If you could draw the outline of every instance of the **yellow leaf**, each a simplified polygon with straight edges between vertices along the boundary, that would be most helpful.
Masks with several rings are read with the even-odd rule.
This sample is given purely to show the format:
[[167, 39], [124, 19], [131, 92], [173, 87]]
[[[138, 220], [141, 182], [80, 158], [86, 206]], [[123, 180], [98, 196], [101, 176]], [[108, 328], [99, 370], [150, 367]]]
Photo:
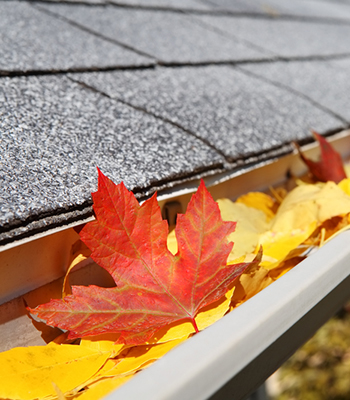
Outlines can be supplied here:
[[235, 287], [232, 287], [226, 294], [223, 298], [205, 307], [199, 312], [195, 318], [197, 326], [199, 330], [203, 330], [217, 321], [225, 315], [229, 309], [230, 302], [233, 294], [235, 290]]
[[328, 242], [332, 239], [337, 236], [341, 233], [345, 231], [350, 229], [350, 224], [349, 224], [345, 226], [344, 226], [337, 231], [332, 234], [324, 241], [322, 245], [326, 244]]
[[[183, 338], [181, 339], [173, 340], [165, 343], [152, 345], [145, 345], [135, 346], [125, 351], [126, 353], [121, 355], [114, 367], [107, 370], [107, 367], [100, 370], [97, 376], [108, 376], [129, 375], [146, 366], [152, 361], [156, 360], [160, 358], [169, 351], [176, 346], [187, 339]], [[110, 360], [108, 364], [111, 366], [114, 360]]]
[[[121, 373], [126, 374], [134, 374], [138, 369], [143, 368], [158, 358], [170, 349], [187, 338], [194, 330], [193, 325], [189, 322], [178, 322], [165, 327], [159, 331], [147, 346], [136, 346], [128, 350], [127, 356], [117, 360], [109, 359], [97, 373], [82, 385], [78, 386], [71, 391], [64, 394], [72, 397], [77, 394], [78, 390], [99, 380], [107, 376], [115, 376]], [[201, 330], [212, 324], [223, 316], [228, 311], [232, 295], [235, 288], [233, 286], [223, 298], [212, 304], [204, 308], [197, 314], [196, 319], [197, 327]], [[80, 346], [97, 351], [109, 351], [118, 354], [126, 346], [114, 344], [119, 335], [117, 334], [105, 334], [86, 338], [81, 340]], [[89, 396], [90, 391], [86, 391], [86, 396]], [[174, 242], [177, 248], [176, 240], [174, 235]], [[158, 343], [157, 347], [151, 345]], [[160, 346], [163, 342], [164, 346]], [[176, 253], [177, 249], [173, 251]]]
[[[265, 257], [261, 265], [268, 269], [276, 268], [282, 260], [286, 258], [291, 251], [295, 249], [305, 241], [319, 225], [335, 216], [350, 213], [350, 196], [346, 195], [334, 182], [329, 182], [321, 185], [315, 185], [305, 184], [297, 187], [290, 192], [281, 204], [275, 216], [272, 220], [270, 229], [260, 236], [259, 244], [262, 245]], [[272, 257], [275, 261], [271, 260], [267, 261], [266, 257]]]
[[[196, 316], [195, 319], [198, 329], [202, 330], [209, 326], [221, 318], [228, 311], [232, 296], [235, 288], [233, 286], [222, 298], [211, 304], [201, 309]], [[168, 325], [162, 328], [149, 340], [148, 344], [163, 343], [172, 340], [189, 337], [188, 336], [196, 331], [190, 321], [180, 321]]]
[[119, 333], [106, 333], [98, 335], [89, 337], [84, 337], [80, 342], [80, 346], [88, 348], [93, 350], [100, 351], [110, 351], [115, 356], [119, 354], [125, 346], [124, 344], [115, 344], [115, 343], [120, 335]]
[[111, 373], [110, 373], [116, 366], [121, 360], [121, 358], [115, 359], [111, 358], [106, 361], [106, 362], [100, 370], [86, 382], [86, 385], [89, 385], [94, 382], [102, 378], [113, 376], [114, 376], [113, 372]]
[[175, 322], [170, 324], [163, 327], [157, 332], [154, 335], [148, 342], [150, 344], [164, 343], [170, 341], [182, 338], [187, 338], [191, 334], [195, 332], [195, 330], [191, 322], [187, 321], [181, 321]]
[[268, 275], [269, 271], [262, 267], [257, 269], [257, 270], [247, 274], [244, 273], [240, 278], [240, 282], [245, 292], [245, 301], [252, 297], [266, 287], [270, 285], [274, 280]]
[[242, 203], [249, 207], [257, 209], [263, 211], [266, 216], [268, 221], [269, 221], [273, 218], [275, 214], [277, 209], [277, 205], [273, 198], [266, 194], [261, 192], [251, 192], [246, 194], [239, 197], [236, 201], [236, 203]]
[[274, 197], [278, 205], [282, 203], [288, 192], [287, 191], [285, 187], [277, 187], [275, 188], [271, 187], [269, 188], [271, 193]]
[[101, 399], [109, 393], [117, 388], [133, 377], [131, 376], [121, 376], [116, 377], [101, 379], [96, 382], [89, 385], [88, 389], [80, 395], [74, 398], [81, 400], [97, 400]]
[[167, 246], [170, 252], [174, 255], [176, 254], [178, 250], [178, 246], [175, 234], [175, 229], [168, 234], [167, 241]]
[[[98, 381], [103, 378], [128, 376], [135, 374], [139, 370], [144, 368], [161, 357], [174, 347], [187, 339], [186, 337], [180, 339], [169, 341], [165, 343], [135, 346], [124, 350], [124, 352], [116, 359], [109, 359], [98, 372], [87, 381], [85, 385], [89, 386], [93, 383]], [[70, 394], [76, 394], [75, 390]]]
[[68, 268], [67, 269], [64, 279], [62, 293], [62, 298], [63, 298], [69, 294], [71, 294], [71, 290], [69, 284], [68, 277], [73, 268], [74, 268], [85, 261], [85, 260], [89, 258], [91, 251], [80, 239], [73, 244], [71, 252], [71, 255]]
[[350, 222], [350, 214], [346, 214], [346, 215], [334, 217], [323, 222], [312, 234], [303, 244], [309, 247], [320, 247], [337, 235], [342, 232], [350, 228], [349, 226]]
[[237, 306], [252, 297], [273, 282], [273, 279], [269, 275], [269, 271], [258, 264], [253, 264], [248, 267], [240, 277], [239, 280], [239, 285], [236, 286], [236, 289], [232, 297], [232, 304], [233, 308]]
[[338, 187], [342, 190], [348, 195], [350, 196], [350, 180], [349, 178], [345, 178], [347, 179], [344, 179], [340, 182], [338, 183]]
[[[286, 258], [291, 251], [295, 249], [309, 237], [316, 228], [316, 221], [315, 221], [302, 229], [294, 229], [290, 231], [268, 231], [261, 235], [259, 244], [263, 247], [264, 258], [261, 265], [267, 269], [271, 269], [277, 267], [279, 263]], [[269, 261], [267, 257], [271, 258]]]
[[275, 268], [269, 271], [269, 275], [273, 280], [277, 280], [287, 272], [293, 268], [299, 263], [305, 259], [305, 257], [294, 257], [289, 259], [282, 262]]
[[344, 169], [347, 177], [350, 177], [350, 164], [348, 163], [347, 162], [344, 166]]
[[270, 230], [274, 232], [282, 232], [291, 231], [295, 229], [303, 229], [316, 221], [319, 224], [326, 220], [338, 215], [343, 215], [350, 212], [350, 196], [346, 195], [334, 182], [328, 182], [322, 186], [308, 184], [297, 187], [288, 194], [280, 206], [271, 224]]
[[242, 203], [234, 203], [228, 199], [219, 199], [218, 202], [222, 218], [225, 221], [236, 221], [237, 223], [236, 230], [229, 236], [228, 240], [234, 242], [233, 248], [228, 258], [228, 263], [230, 263], [241, 256], [253, 253], [256, 249], [259, 242], [259, 235], [263, 232], [267, 230], [269, 226], [266, 215], [264, 212], [255, 208], [249, 207]]
[[[66, 398], [58, 386], [53, 382], [52, 381], [52, 385], [57, 395], [57, 400], [66, 400]], [[47, 400], [47, 397], [46, 398]]]
[[73, 389], [77, 386], [86, 381], [99, 370], [110, 356], [110, 352], [99, 352], [82, 347], [73, 345], [59, 345], [51, 343], [46, 346], [36, 346], [24, 348], [15, 348], [0, 354], [0, 363], [1, 367], [0, 382], [0, 398], [28, 400], [50, 396], [57, 396], [57, 392], [54, 388], [53, 383], [59, 388], [62, 393]]

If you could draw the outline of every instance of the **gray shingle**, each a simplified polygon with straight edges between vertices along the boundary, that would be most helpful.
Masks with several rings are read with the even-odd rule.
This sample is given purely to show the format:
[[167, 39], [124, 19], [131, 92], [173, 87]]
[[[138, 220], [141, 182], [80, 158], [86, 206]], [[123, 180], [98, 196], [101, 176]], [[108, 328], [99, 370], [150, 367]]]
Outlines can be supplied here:
[[212, 4], [213, 10], [218, 11], [224, 11], [236, 13], [260, 13], [264, 14], [268, 13], [268, 9], [265, 8], [263, 4], [261, 7], [255, 2], [247, 0], [234, 0], [236, 1], [228, 0], [205, 0], [208, 4]]
[[[84, 5], [85, 4], [94, 5], [109, 4], [109, 0], [83, 0]], [[65, 3], [80, 3], [83, 1], [81, 0], [64, 0]], [[63, 1], [59, 0], [44, 0], [44, 2], [60, 3]], [[37, 3], [39, 3], [43, 0], [38, 0]]]
[[186, 10], [210, 10], [214, 7], [199, 0], [111, 0], [111, 2], [120, 5], [137, 6], [141, 7], [160, 8], [165, 9]]
[[10, 1], [1, 1], [0, 6], [0, 15], [7, 18], [0, 18], [0, 71], [19, 71], [24, 72], [30, 70], [60, 70], [84, 68], [103, 68], [112, 66], [147, 65], [153, 63], [152, 59], [142, 56], [83, 31], [65, 22], [41, 12], [24, 2]]
[[[348, 5], [339, 3], [333, 1], [328, 3], [317, 0], [295, 0], [291, 1], [287, 0], [268, 0], [268, 3], [271, 3], [271, 7], [277, 10], [277, 13], [284, 15], [292, 15], [300, 17], [315, 17], [335, 19], [342, 19], [348, 21], [350, 20], [350, 8]], [[262, 0], [253, 0], [253, 2], [257, 2], [262, 3]]]
[[346, 21], [350, 20], [350, 10], [348, 5], [333, 1], [305, 0], [234, 0], [209, 0], [211, 4], [219, 10], [225, 11], [256, 13], [273, 16], [292, 16], [304, 18], [304, 17], [341, 19]]
[[98, 73], [74, 75], [74, 79], [78, 79], [111, 96], [125, 101], [173, 121], [205, 139], [231, 159], [245, 158], [252, 154], [268, 151], [291, 141], [308, 137], [310, 128], [317, 129], [321, 132], [339, 127], [343, 124], [331, 115], [321, 110], [302, 98], [259, 79], [247, 75], [231, 67], [221, 66], [212, 66], [197, 68], [158, 68], [154, 70], [134, 71], [122, 71], [110, 73]]
[[338, 24], [340, 25], [302, 21], [292, 21], [276, 19], [253, 18], [244, 18], [217, 16], [195, 16], [202, 22], [204, 22], [234, 37], [247, 40], [263, 49], [268, 50], [279, 56], [292, 57], [329, 56], [329, 55], [350, 54], [350, 25]]
[[160, 11], [129, 9], [114, 7], [93, 8], [86, 6], [64, 5], [50, 5], [45, 5], [46, 9], [59, 14], [111, 39], [119, 41], [154, 57], [163, 62], [171, 63], [216, 62], [233, 60], [266, 58], [266, 54], [250, 47], [241, 42], [217, 33], [211, 28], [206, 28], [194, 22], [191, 16], [179, 13]]
[[[0, 244], [66, 223], [82, 219], [91, 213], [90, 192], [96, 189], [96, 164], [116, 182], [123, 181], [141, 197], [147, 196], [155, 190], [174, 186], [178, 183], [237, 167], [244, 168], [251, 163], [275, 157], [291, 150], [290, 141], [310, 139], [309, 128], [323, 132], [343, 127], [342, 120], [327, 111], [326, 106], [349, 120], [347, 105], [349, 60], [327, 63], [286, 63], [241, 65], [244, 70], [227, 66], [160, 67], [122, 71], [64, 75], [39, 76], [38, 71], [101, 69], [120, 67], [135, 67], [165, 63], [216, 63], [262, 59], [277, 55], [286, 57], [315, 56], [350, 53], [349, 35], [350, 25], [296, 21], [301, 10], [308, 17], [322, 17], [330, 3], [317, 1], [324, 6], [316, 7], [316, 0], [297, 0], [292, 4], [284, 0], [268, 0], [270, 5], [274, 2], [284, 14], [296, 15], [296, 20], [223, 16], [217, 17], [204, 16], [210, 9], [219, 11], [226, 0], [106, 0], [120, 2], [125, 6], [112, 5], [50, 4], [46, 1], [33, 3], [12, 1], [0, 1], [0, 15], [6, 15], [0, 22], [0, 73], [30, 73], [38, 76], [0, 78], [0, 202]], [[255, 12], [260, 0], [237, 0], [230, 3], [231, 12]], [[72, 81], [79, 80], [94, 87], [96, 92]], [[298, 90], [314, 100], [310, 101], [292, 91]], [[328, 17], [338, 14], [341, 7], [335, 7]], [[96, 4], [105, 0], [87, 0]], [[268, 83], [267, 79], [275, 80], [276, 84]], [[165, 8], [177, 8], [176, 13]], [[194, 12], [177, 12], [181, 9]], [[307, 12], [311, 3], [312, 13]]]
[[[116, 182], [123, 181], [131, 189], [147, 194], [150, 185], [165, 187], [177, 179], [185, 179], [189, 176], [208, 174], [222, 166], [224, 159], [209, 147], [176, 127], [78, 85], [65, 77], [46, 76], [40, 77], [0, 78], [0, 180], [2, 189], [0, 195], [0, 224], [6, 226], [45, 216], [56, 215], [55, 219], [64, 220], [70, 211], [90, 204], [90, 192], [96, 190], [97, 173], [96, 166]], [[44, 227], [49, 221], [44, 219]]]
[[302, 93], [350, 122], [350, 59], [341, 59], [343, 60], [300, 62], [284, 62], [264, 64], [246, 65], [240, 67], [246, 70], [250, 71], [271, 81], [278, 82], [299, 92]]

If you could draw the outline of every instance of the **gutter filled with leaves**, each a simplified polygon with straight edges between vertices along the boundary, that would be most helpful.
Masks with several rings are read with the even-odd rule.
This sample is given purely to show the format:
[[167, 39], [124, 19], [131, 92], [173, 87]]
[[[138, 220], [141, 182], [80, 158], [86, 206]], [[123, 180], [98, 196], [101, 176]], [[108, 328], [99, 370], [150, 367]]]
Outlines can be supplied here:
[[[190, 336], [196, 336], [178, 349], [194, 345], [194, 354], [212, 345], [213, 331], [218, 344], [212, 353], [208, 349], [207, 360], [213, 358], [211, 366], [202, 365], [199, 369], [211, 371], [200, 375], [185, 364], [188, 374], [183, 387], [175, 376], [174, 391], [147, 397], [144, 388], [146, 372], [134, 378], [142, 384], [126, 385], [116, 392], [113, 398], [136, 399], [142, 389], [144, 399], [206, 398], [226, 382], [225, 371], [217, 364], [219, 359], [228, 369], [226, 354], [241, 354], [240, 368], [248, 364], [274, 340], [309, 310], [305, 303], [293, 309], [286, 301], [295, 301], [295, 293], [289, 285], [295, 285], [300, 294], [304, 292], [307, 273], [303, 285], [300, 281], [300, 269], [314, 269], [316, 256], [322, 262], [323, 249], [315, 253], [310, 267], [309, 252], [322, 246], [350, 226], [350, 180], [346, 176], [340, 159], [322, 137], [317, 137], [321, 144], [323, 158], [318, 164], [303, 157], [314, 176], [303, 181], [298, 180], [295, 188], [289, 192], [282, 188], [275, 188], [270, 196], [263, 193], [247, 193], [233, 202], [225, 198], [214, 202], [203, 183], [193, 197], [184, 215], [179, 215], [176, 229], [168, 233], [167, 223], [163, 221], [155, 196], [140, 206], [134, 197], [122, 184], [117, 186], [99, 172], [99, 189], [93, 196], [96, 220], [87, 224], [80, 233], [83, 242], [78, 243], [67, 272], [62, 298], [28, 309], [32, 314], [51, 325], [68, 331], [46, 346], [16, 348], [0, 354], [4, 372], [0, 378], [0, 397], [12, 399], [99, 398], [121, 385]], [[73, 286], [71, 295], [68, 280], [69, 272], [89, 257], [112, 275], [116, 284], [114, 288]], [[329, 286], [312, 297], [315, 305], [349, 275], [342, 265], [349, 252], [341, 248], [334, 269], [341, 268], [343, 275], [337, 275], [332, 285], [327, 265], [318, 268], [320, 290], [326, 281]], [[228, 320], [237, 335], [230, 346], [226, 336], [218, 331]], [[274, 326], [260, 333], [265, 340], [253, 345], [249, 343], [252, 334], [267, 324]], [[284, 287], [289, 293], [280, 305], [273, 304], [275, 296], [265, 297]], [[264, 306], [259, 320], [248, 300], [255, 296]], [[324, 248], [343, 246], [343, 235]], [[217, 374], [212, 372], [213, 364], [221, 373], [208, 389], [208, 384]], [[204, 375], [206, 381], [195, 393], [192, 389]], [[163, 361], [174, 359], [185, 350], [170, 353]], [[229, 315], [202, 333], [196, 334], [228, 313]], [[146, 373], [159, 370], [158, 363]], [[313, 286], [317, 280], [317, 274], [313, 273]], [[198, 355], [194, 366], [202, 356]], [[235, 367], [230, 369], [231, 378]], [[13, 385], [14, 379], [21, 384]], [[269, 285], [278, 280], [278, 285]]]

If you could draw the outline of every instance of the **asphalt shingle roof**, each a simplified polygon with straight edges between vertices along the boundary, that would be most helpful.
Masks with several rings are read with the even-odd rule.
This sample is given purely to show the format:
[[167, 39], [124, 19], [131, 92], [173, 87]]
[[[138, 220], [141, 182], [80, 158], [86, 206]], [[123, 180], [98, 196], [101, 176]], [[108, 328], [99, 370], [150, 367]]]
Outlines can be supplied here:
[[[252, 18], [239, 18], [220, 16], [196, 16], [197, 19], [226, 33], [238, 39], [245, 40], [277, 56], [284, 57], [315, 57], [348, 54], [350, 50], [350, 42], [344, 39], [350, 35], [350, 24], [336, 24], [295, 20], [277, 19], [256, 19], [252, 22]], [[340, 41], [339, 38], [345, 38]]]
[[96, 69], [110, 67], [132, 65], [137, 66], [154, 64], [152, 59], [136, 53], [114, 43], [109, 42], [97, 36], [93, 35], [66, 22], [44, 13], [25, 2], [11, 1], [0, 1], [0, 15], [6, 17], [1, 18], [0, 72], [7, 73], [34, 71], [44, 71], [78, 69]]
[[266, 54], [239, 41], [217, 32], [196, 22], [192, 16], [168, 11], [162, 11], [119, 8], [113, 6], [99, 7], [92, 7], [77, 5], [53, 5], [49, 4], [42, 7], [64, 18], [101, 35], [105, 38], [112, 40], [117, 40], [144, 54], [148, 55], [163, 63], [184, 63], [207, 62], [218, 62], [245, 59], [257, 59], [266, 58]]
[[241, 68], [266, 79], [270, 82], [278, 84], [302, 94], [341, 117], [346, 121], [350, 121], [350, 58], [343, 59], [312, 62], [283, 62], [249, 65], [242, 66]]
[[4, 78], [0, 80], [0, 94], [3, 106], [0, 124], [2, 132], [6, 132], [1, 141], [2, 153], [2, 162], [0, 168], [2, 199], [0, 222], [4, 227], [27, 222], [45, 215], [53, 215], [57, 212], [67, 212], [84, 208], [89, 202], [91, 189], [96, 186], [96, 165], [107, 174], [123, 181], [129, 188], [147, 193], [152, 185], [162, 186], [161, 182], [165, 180], [169, 182], [204, 171], [223, 167], [224, 159], [217, 152], [194, 137], [188, 135], [181, 129], [171, 124], [85, 88], [64, 76], [30, 77]]
[[142, 199], [154, 192], [197, 178], [242, 168], [292, 151], [291, 141], [311, 142], [310, 128], [329, 133], [349, 126], [350, 24], [350, 5], [349, 1], [313, 0], [248, 0], [181, 0], [115, 0], [106, 2], [102, 0], [32, 1], [1, 0], [0, 43], [0, 245], [84, 218], [92, 213], [90, 192], [96, 190], [96, 165], [116, 182], [122, 181]]
[[169, 10], [203, 10], [210, 11], [213, 7], [213, 5], [205, 1], [197, 0], [112, 0], [111, 2], [117, 5], [124, 6], [122, 5], [141, 7], [148, 8], [152, 8]]
[[[302, 140], [309, 136], [309, 129], [313, 128], [320, 131], [326, 131], [344, 125], [341, 121], [308, 101], [289, 91], [247, 74], [236, 68], [228, 66], [207, 66], [194, 68], [186, 67], [176, 69], [159, 67], [151, 70], [125, 71], [74, 75], [74, 79], [87, 84], [113, 98], [121, 100], [177, 124], [201, 138], [218, 150], [231, 162], [262, 152], [281, 147], [289, 143], [291, 137], [297, 140]], [[264, 140], [260, 141], [261, 136]]]
[[328, 0], [324, 1], [320, 0], [271, 0], [267, 1], [263, 0], [241, 0], [237, 1], [225, 0], [210, 0], [210, 3], [216, 6], [218, 10], [229, 12], [244, 12], [248, 13], [269, 15], [272, 17], [297, 17], [307, 19], [314, 18], [337, 19], [350, 20], [350, 11], [348, 5], [344, 3], [348, 2], [348, 0], [344, 0], [343, 4], [341, 1], [332, 1]]

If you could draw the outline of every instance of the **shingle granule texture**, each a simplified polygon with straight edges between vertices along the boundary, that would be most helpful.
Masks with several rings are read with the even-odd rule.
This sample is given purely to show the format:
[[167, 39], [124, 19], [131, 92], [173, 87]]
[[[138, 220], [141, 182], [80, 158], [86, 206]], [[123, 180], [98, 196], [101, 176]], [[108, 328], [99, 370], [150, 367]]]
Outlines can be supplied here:
[[0, 36], [1, 40], [0, 51], [0, 71], [17, 71], [21, 72], [47, 70], [70, 70], [86, 68], [102, 68], [116, 66], [150, 65], [155, 61], [151, 59], [140, 55], [115, 44], [111, 43], [71, 25], [66, 22], [41, 12], [25, 2], [11, 1], [0, 1]]
[[115, 4], [120, 5], [139, 6], [144, 8], [148, 7], [153, 8], [181, 10], [198, 10], [202, 11], [206, 10], [210, 10], [214, 7], [209, 3], [204, 2], [206, 1], [196, 0], [112, 0], [111, 2]]
[[276, 82], [301, 93], [315, 101], [350, 122], [350, 59], [342, 59], [340, 60], [334, 60], [314, 62], [280, 62], [268, 64], [259, 64], [241, 66], [240, 68], [263, 77], [272, 82]]
[[311, 22], [305, 21], [279, 19], [255, 18], [253, 24], [251, 18], [244, 18], [205, 16], [195, 16], [198, 20], [211, 26], [235, 38], [246, 40], [261, 48], [271, 52], [277, 56], [288, 57], [299, 57], [326, 56], [344, 54], [350, 55], [350, 41], [344, 39], [350, 37], [350, 24], [332, 24], [322, 23], [315, 21]]
[[235, 1], [229, 0], [210, 0], [210, 4], [216, 7], [217, 10], [226, 11], [254, 13], [262, 14], [268, 16], [274, 17], [283, 16], [292, 16], [302, 18], [313, 18], [336, 19], [347, 21], [350, 21], [350, 10], [347, 4], [343, 4], [339, 1], [301, 0], [248, 0], [250, 1], [244, 0]]
[[1, 193], [0, 198], [0, 222], [2, 226], [8, 226], [32, 219], [36, 216], [57, 214], [91, 204], [91, 192], [97, 189], [97, 175], [96, 166], [117, 183], [123, 180], [127, 187], [145, 194], [151, 185], [158, 186], [179, 178], [185, 179], [187, 175], [191, 175], [222, 166], [224, 159], [213, 150], [195, 138], [187, 135], [180, 129], [139, 111], [86, 89], [64, 77], [45, 76], [25, 78], [1, 78], [0, 83], [0, 102], [2, 106], [0, 153], [1, 157], [0, 170]]
[[210, 27], [204, 27], [193, 19], [193, 17], [185, 14], [170, 12], [119, 8], [111, 6], [107, 8], [92, 8], [87, 6], [69, 5], [54, 5], [48, 4], [42, 6], [47, 10], [59, 14], [112, 40], [116, 40], [154, 57], [161, 62], [172, 63], [215, 62], [223, 61], [257, 59], [270, 57], [269, 53], [260, 51], [238, 40], [216, 32]]
[[310, 102], [290, 92], [230, 67], [222, 66], [209, 66], [211, 67], [174, 69], [163, 68], [141, 71], [122, 71], [106, 73], [78, 74], [73, 77], [106, 93], [111, 97], [122, 100], [170, 120], [193, 132], [210, 143], [232, 160], [266, 152], [273, 148], [277, 148], [294, 140], [301, 140], [309, 137], [311, 128], [322, 131], [341, 127], [343, 123], [331, 114], [320, 109]]
[[49, 0], [39, 1], [0, 0], [0, 77], [0, 245], [23, 238], [84, 221], [92, 214], [91, 192], [96, 190], [97, 179], [96, 166], [116, 182], [122, 181], [142, 200], [158, 190], [163, 194], [192, 188], [200, 177], [215, 176], [215, 180], [222, 180], [292, 152], [294, 140], [304, 144], [312, 141], [311, 129], [328, 134], [349, 127], [350, 7], [350, 0], [233, 0]]

